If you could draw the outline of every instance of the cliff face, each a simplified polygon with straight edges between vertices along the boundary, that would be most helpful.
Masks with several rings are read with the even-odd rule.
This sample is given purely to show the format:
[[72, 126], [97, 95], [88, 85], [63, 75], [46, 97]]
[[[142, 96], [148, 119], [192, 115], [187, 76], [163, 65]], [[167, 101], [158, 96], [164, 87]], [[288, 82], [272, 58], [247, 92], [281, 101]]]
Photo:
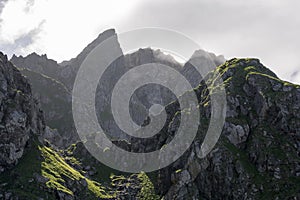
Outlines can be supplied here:
[[[115, 30], [111, 29], [102, 33], [93, 41], [77, 56], [69, 61], [65, 61], [59, 64], [55, 60], [48, 59], [46, 55], [39, 56], [35, 52], [25, 57], [19, 56], [13, 56], [11, 60], [29, 80], [32, 85], [32, 89], [34, 94], [40, 101], [42, 109], [45, 111], [45, 120], [48, 126], [53, 129], [57, 129], [60, 138], [48, 136], [48, 140], [57, 145], [63, 144], [63, 147], [68, 146], [78, 140], [78, 138], [72, 117], [72, 113], [71, 100], [72, 102], [71, 92], [77, 72], [81, 64], [89, 53], [98, 45], [106, 39], [112, 36], [116, 36]], [[107, 119], [105, 124], [103, 124], [113, 138], [128, 138], [119, 128], [113, 125], [112, 113], [107, 111], [106, 105], [110, 104], [110, 90], [120, 77], [134, 67], [147, 63], [162, 64], [170, 67], [182, 73], [191, 82], [194, 88], [200, 83], [201, 77], [197, 71], [190, 65], [205, 66], [213, 69], [218, 65], [225, 62], [225, 59], [220, 56], [216, 56], [212, 53], [208, 53], [202, 50], [196, 51], [188, 63], [182, 65], [172, 58], [172, 56], [164, 54], [162, 51], [145, 48], [130, 54], [124, 55], [111, 64], [110, 70], [99, 85], [97, 92], [97, 99], [96, 103], [102, 102], [96, 105], [98, 117], [105, 115]], [[176, 99], [163, 87], [156, 85], [151, 85], [140, 90], [135, 93], [132, 98], [132, 109], [139, 109], [139, 112], [131, 112], [132, 116], [135, 122], [140, 125], [147, 121], [149, 105], [156, 103], [163, 103], [165, 106]], [[115, 43], [116, 47], [120, 49], [120, 45], [116, 38]], [[175, 77], [168, 77], [171, 79]], [[148, 98], [143, 97], [148, 96]]]
[[[76, 131], [73, 123], [71, 101], [72, 101], [70, 92], [67, 89], [63, 84], [52, 78], [37, 72], [27, 69], [19, 69], [22, 74], [29, 80], [32, 87], [32, 91], [35, 98], [39, 100], [41, 107], [43, 111], [46, 124], [53, 129], [57, 129], [57, 133], [53, 135], [45, 134], [45, 139], [47, 139], [57, 146], [64, 147], [69, 144], [75, 142], [77, 139], [76, 135]], [[53, 134], [56, 131], [52, 131]], [[48, 133], [48, 131], [45, 132]]]
[[[289, 199], [299, 199], [300, 184], [300, 150], [300, 86], [280, 80], [275, 74], [265, 67], [256, 59], [232, 59], [209, 74], [206, 79], [206, 84], [210, 89], [218, 71], [221, 75], [225, 85], [227, 96], [227, 107], [226, 122], [220, 139], [214, 149], [205, 159], [200, 159], [199, 150], [201, 146], [202, 140], [196, 139], [188, 152], [170, 167], [161, 171], [161, 186], [169, 185], [166, 190], [165, 199]], [[201, 129], [198, 133], [199, 136], [206, 134], [207, 125], [206, 121], [209, 117], [211, 101], [207, 100], [200, 108], [202, 118], [201, 123]], [[203, 83], [196, 91], [203, 97], [208, 96]]]
[[[109, 176], [112, 174], [100, 172], [104, 169], [118, 174], [95, 160], [85, 149], [82, 144], [76, 144], [65, 150], [57, 150], [50, 143], [41, 140], [56, 136], [56, 132], [45, 126], [43, 114], [39, 108], [38, 101], [34, 99], [30, 85], [13, 64], [7, 60], [6, 56], [0, 53], [0, 199], [8, 200], [19, 199], [59, 199], [63, 200], [70, 199], [127, 199], [135, 197], [146, 198], [145, 195], [150, 195], [155, 196], [153, 186], [148, 177], [144, 173], [131, 175], [130, 177], [120, 176]], [[27, 70], [22, 72], [35, 81], [42, 83], [50, 77], [41, 78], [40, 74]], [[59, 101], [56, 101], [56, 106], [62, 106]], [[48, 90], [51, 85], [43, 84]], [[53, 86], [59, 91], [58, 85]], [[98, 172], [95, 172], [95, 167], [97, 167]], [[58, 96], [62, 98], [65, 96]]]
[[45, 127], [41, 110], [39, 109], [38, 102], [33, 98], [30, 86], [28, 82], [12, 64], [8, 61], [6, 56], [0, 53], [0, 170], [1, 172], [17, 164], [18, 160], [23, 156], [25, 147], [31, 137], [42, 135]]
[[[72, 116], [72, 97], [71, 93], [74, 81], [78, 70], [81, 64], [88, 54], [94, 48], [107, 38], [115, 35], [115, 30], [107, 30], [101, 34], [84, 49], [77, 57], [59, 64], [55, 61], [51, 59], [48, 59], [46, 55], [38, 55], [33, 53], [25, 57], [19, 56], [12, 56], [11, 62], [16, 65], [24, 76], [29, 79], [32, 86], [32, 91], [35, 97], [40, 101], [42, 109], [43, 109], [46, 123], [51, 129], [57, 129], [58, 133], [54, 135], [50, 134], [45, 135], [50, 142], [56, 145], [64, 148], [78, 140], [78, 138]], [[116, 45], [119, 45], [116, 40]]]

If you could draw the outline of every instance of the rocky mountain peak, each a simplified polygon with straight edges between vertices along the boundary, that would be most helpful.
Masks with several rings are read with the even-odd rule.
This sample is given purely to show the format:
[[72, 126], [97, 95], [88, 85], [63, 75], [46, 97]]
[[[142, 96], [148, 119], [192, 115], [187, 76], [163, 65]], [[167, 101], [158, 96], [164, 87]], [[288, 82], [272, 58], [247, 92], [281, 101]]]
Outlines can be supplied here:
[[56, 61], [52, 59], [49, 59], [46, 54], [40, 55], [34, 52], [25, 57], [13, 55], [10, 61], [15, 65], [19, 67], [19, 68], [23, 68], [31, 70], [48, 76], [53, 78], [57, 76], [57, 72], [60, 68], [60, 67]]
[[[117, 35], [114, 29], [109, 29], [99, 34], [98, 37], [89, 44], [83, 50], [76, 58], [77, 60], [82, 62], [87, 55], [97, 46], [105, 40], [113, 36], [117, 36]], [[120, 46], [118, 41], [116, 41], [116, 45]]]
[[125, 66], [132, 67], [134, 67], [142, 64], [151, 63], [157, 63], [164, 64], [168, 66], [172, 67], [179, 70], [182, 67], [180, 63], [179, 63], [170, 55], [161, 51], [160, 49], [153, 49], [149, 47], [150, 48], [141, 48], [136, 51], [132, 53], [126, 54], [124, 57], [125, 62]]
[[218, 56], [213, 53], [205, 51], [206, 50], [200, 49], [194, 52], [189, 61], [191, 64], [195, 64], [196, 65], [200, 63], [206, 62], [207, 64], [207, 61], [212, 61], [210, 62], [214, 63], [215, 67], [220, 65], [224, 63], [226, 60], [223, 55], [218, 55]]
[[[201, 149], [202, 139], [196, 139], [189, 152], [175, 163], [167, 170], [162, 170], [162, 175], [166, 181], [169, 176], [171, 185], [164, 199], [244, 199], [246, 194], [246, 199], [299, 199], [299, 179], [300, 175], [299, 154], [300, 147], [299, 143], [300, 129], [300, 86], [280, 80], [272, 71], [267, 68], [257, 59], [239, 59], [235, 58], [228, 61], [211, 72], [205, 78], [205, 82], [200, 83], [197, 91], [205, 101], [200, 104], [202, 130], [198, 133], [200, 137], [206, 134], [208, 120], [210, 116], [211, 108], [210, 100], [206, 98], [208, 94], [207, 89], [213, 90], [215, 81], [221, 76], [226, 90], [227, 108], [226, 119], [220, 139], [214, 149], [203, 159], [199, 159], [199, 149]], [[168, 185], [168, 182], [164, 182], [159, 185]]]
[[[59, 64], [62, 66], [72, 65], [76, 64], [80, 66], [80, 65], [89, 53], [97, 46], [102, 42], [107, 39], [113, 36], [117, 36], [115, 29], [108, 29], [98, 35], [98, 37], [86, 46], [77, 57], [72, 59], [68, 61], [64, 61], [61, 63]], [[116, 40], [116, 45], [120, 46], [119, 42], [117, 41]]]
[[49, 62], [53, 62], [50, 64], [57, 64], [57, 62], [55, 60], [51, 59], [50, 60], [47, 56], [47, 54], [44, 54], [40, 55], [35, 52], [32, 53], [24, 57], [22, 55], [18, 56], [17, 57], [14, 53], [11, 59], [11, 61], [14, 61], [19, 59], [23, 59], [33, 61], [37, 63], [38, 62], [44, 62], [42, 63]]

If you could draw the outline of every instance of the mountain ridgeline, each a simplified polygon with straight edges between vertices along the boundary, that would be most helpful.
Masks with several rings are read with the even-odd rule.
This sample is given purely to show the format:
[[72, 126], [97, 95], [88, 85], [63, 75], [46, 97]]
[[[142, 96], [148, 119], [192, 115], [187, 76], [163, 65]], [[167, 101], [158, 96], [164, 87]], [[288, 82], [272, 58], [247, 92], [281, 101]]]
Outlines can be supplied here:
[[[154, 50], [150, 48], [140, 49], [130, 54], [123, 55], [110, 65], [112, 73], [99, 82], [96, 95], [96, 107], [98, 118], [105, 119], [101, 125], [115, 144], [127, 151], [134, 152], [149, 152], [159, 149], [172, 140], [180, 123], [180, 114], [183, 110], [178, 109], [178, 99], [165, 88], [158, 85], [147, 85], [133, 94], [130, 103], [133, 109], [131, 116], [136, 123], [146, 127], [149, 120], [149, 109], [154, 103], [164, 105], [168, 117], [160, 133], [147, 140], [143, 140], [127, 135], [114, 123], [112, 113], [103, 106], [111, 102], [111, 93], [105, 88], [111, 88], [124, 73], [137, 66], [149, 63], [164, 64], [180, 72], [192, 83], [193, 89], [198, 98], [197, 111], [200, 115], [198, 132], [191, 146], [180, 158], [167, 167], [150, 173], [129, 174], [112, 169], [99, 162], [85, 148], [84, 143], [89, 141], [80, 141], [75, 128], [72, 113], [72, 89], [78, 69], [88, 54], [105, 39], [117, 34], [111, 29], [102, 33], [75, 58], [61, 63], [33, 53], [27, 56], [13, 56], [9, 62], [6, 56], [0, 52], [0, 200], [27, 199], [146, 199], [174, 199], [178, 200], [195, 199], [300, 199], [300, 86], [281, 80], [257, 59], [247, 58], [226, 60], [222, 57], [200, 50], [196, 51], [187, 63], [182, 64], [159, 50]], [[202, 158], [200, 148], [208, 128], [212, 111], [211, 95], [218, 87], [220, 77], [226, 93], [226, 119], [220, 138], [214, 148], [206, 157]], [[193, 69], [193, 64], [212, 70], [203, 77]], [[121, 48], [116, 36], [115, 46]]]

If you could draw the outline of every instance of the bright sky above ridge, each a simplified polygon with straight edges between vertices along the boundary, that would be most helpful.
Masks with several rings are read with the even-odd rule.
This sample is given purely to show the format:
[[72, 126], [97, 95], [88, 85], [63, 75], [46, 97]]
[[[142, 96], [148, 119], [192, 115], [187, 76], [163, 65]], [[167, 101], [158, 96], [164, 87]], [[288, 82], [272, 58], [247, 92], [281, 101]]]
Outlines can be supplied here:
[[118, 33], [142, 27], [161, 27], [176, 30], [192, 38], [206, 50], [219, 54], [223, 54], [226, 58], [239, 57], [257, 57], [267, 66], [271, 68], [279, 77], [293, 82], [300, 83], [300, 60], [299, 56], [300, 48], [300, 11], [300, 0], [255, 0], [251, 1], [235, 0], [224, 1], [220, 0], [160, 0], [111, 0], [107, 1], [99, 0], [87, 0], [83, 1], [71, 0], [0, 0], [0, 50], [9, 55], [15, 54], [20, 55], [26, 55], [32, 52], [36, 52], [40, 54], [47, 54], [49, 58], [59, 61], [67, 60], [75, 56], [90, 42], [106, 29], [115, 28]]

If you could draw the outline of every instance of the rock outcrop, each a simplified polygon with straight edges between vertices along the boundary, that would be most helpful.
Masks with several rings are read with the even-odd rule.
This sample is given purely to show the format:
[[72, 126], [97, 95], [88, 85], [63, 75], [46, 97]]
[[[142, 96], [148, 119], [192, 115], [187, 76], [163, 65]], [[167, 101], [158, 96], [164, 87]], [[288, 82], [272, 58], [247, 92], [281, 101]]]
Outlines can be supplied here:
[[[201, 139], [196, 139], [188, 152], [170, 167], [161, 171], [160, 176], [162, 181], [161, 186], [170, 185], [163, 199], [292, 199], [300, 199], [300, 173], [299, 156], [300, 144], [300, 86], [280, 80], [275, 74], [265, 67], [256, 59], [232, 59], [209, 74], [206, 79], [206, 83], [212, 90], [217, 71], [222, 75], [227, 95], [227, 109], [226, 122], [220, 139], [214, 149], [204, 159], [200, 158]], [[197, 135], [204, 135], [207, 128], [206, 121], [209, 117], [211, 103], [208, 99], [200, 108], [202, 119], [202, 126]], [[205, 87], [201, 86], [196, 91], [203, 97], [207, 96]]]
[[0, 170], [1, 172], [15, 165], [24, 153], [24, 149], [31, 137], [37, 137], [43, 134], [45, 127], [42, 111], [39, 108], [38, 102], [34, 98], [31, 92], [30, 84], [28, 82], [21, 74], [12, 63], [8, 61], [6, 56], [0, 53]]

